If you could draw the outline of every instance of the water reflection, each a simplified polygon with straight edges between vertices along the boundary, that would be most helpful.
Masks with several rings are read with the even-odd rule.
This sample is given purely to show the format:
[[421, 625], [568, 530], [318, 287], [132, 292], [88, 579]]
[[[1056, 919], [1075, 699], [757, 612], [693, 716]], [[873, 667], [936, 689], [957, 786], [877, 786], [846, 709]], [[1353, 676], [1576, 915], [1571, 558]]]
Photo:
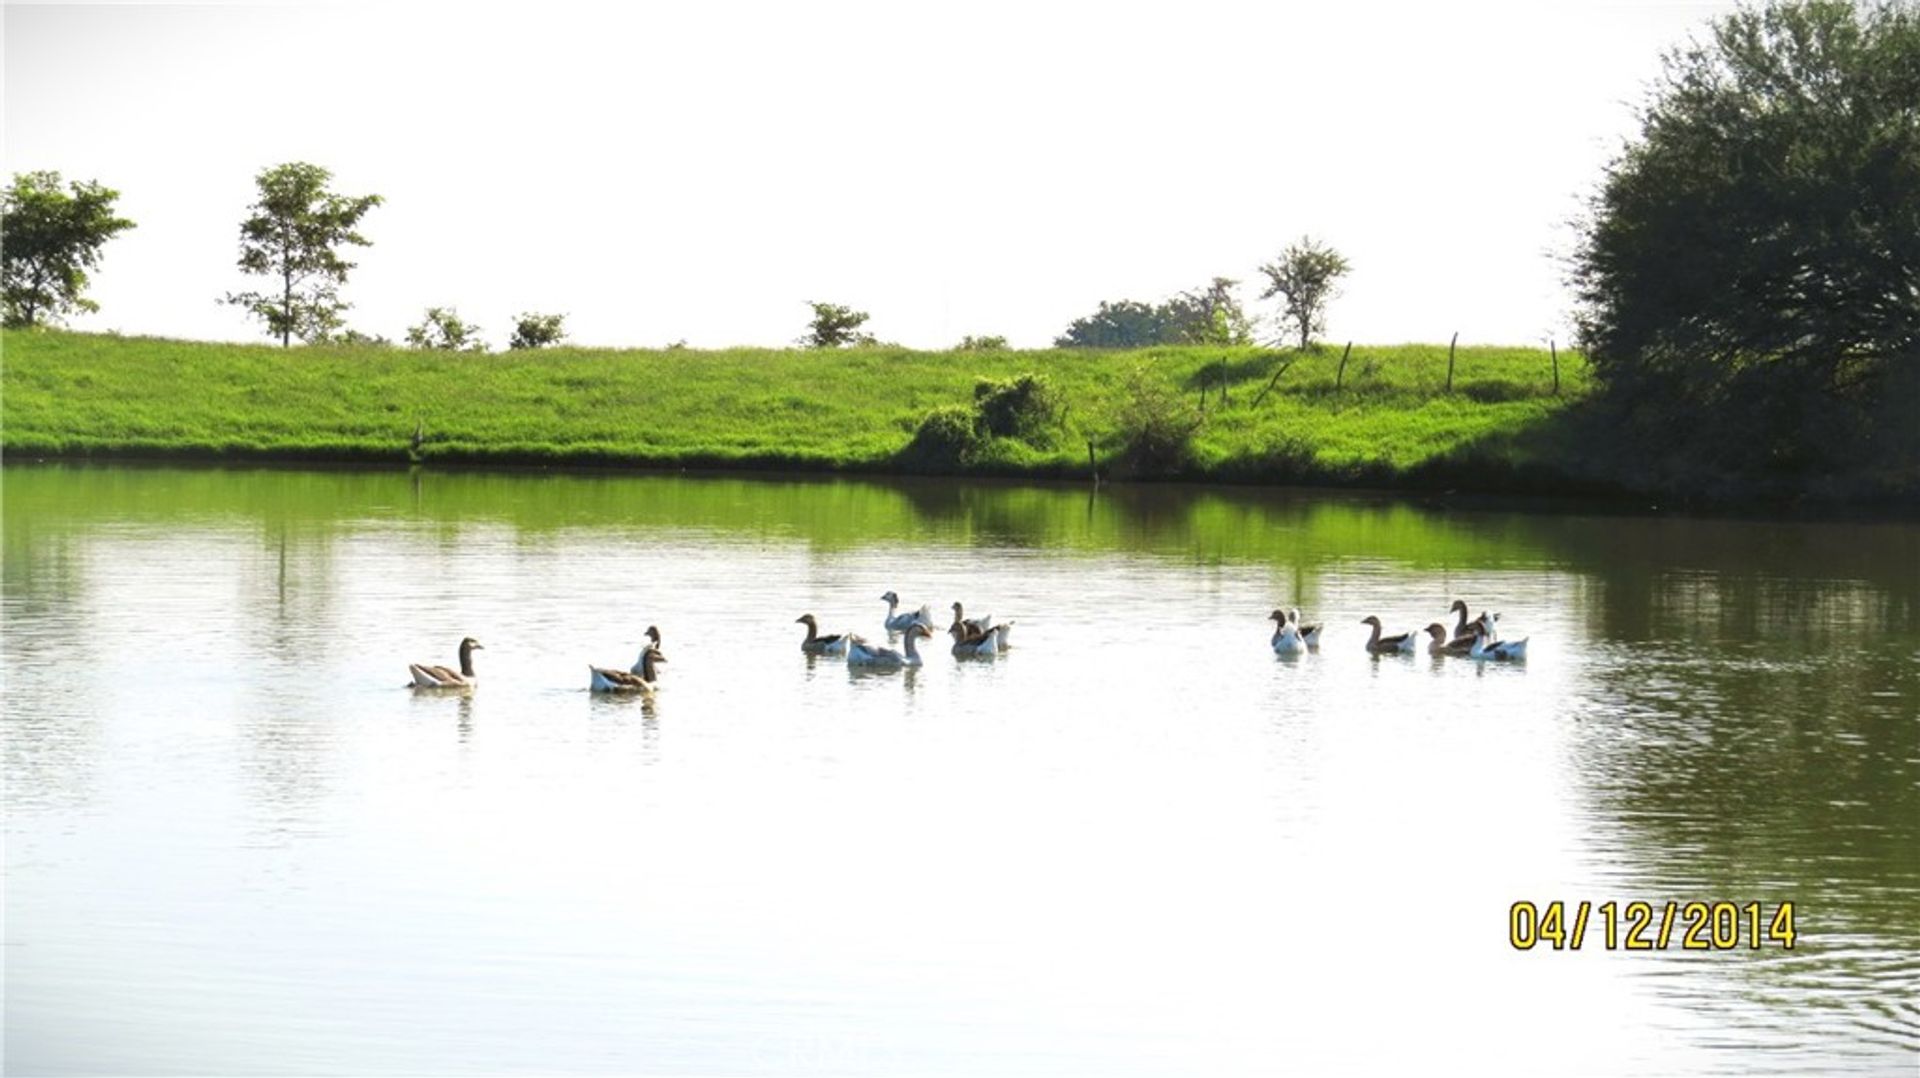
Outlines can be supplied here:
[[[88, 896], [82, 866], [155, 850], [156, 916], [207, 909], [206, 881], [322, 870], [349, 883], [288, 940], [364, 919], [396, 938], [438, 940], [435, 916], [457, 912], [475, 937], [513, 940], [517, 976], [569, 975], [637, 1012], [713, 992], [706, 1029], [772, 1022], [774, 1039], [803, 1044], [823, 1028], [737, 1003], [780, 984], [826, 983], [850, 1011], [905, 995], [919, 1002], [884, 1058], [921, 1070], [942, 1008], [1004, 1032], [986, 997], [1024, 1015], [1052, 1015], [1047, 1000], [1111, 991], [1092, 1027], [1116, 1045], [1094, 1071], [1272, 1027], [1221, 1016], [1274, 1003], [1271, 986], [1235, 986], [1192, 955], [1230, 953], [1327, 981], [1356, 976], [1338, 948], [1268, 936], [1278, 924], [1408, 916], [1365, 895], [1453, 891], [1467, 921], [1550, 883], [1564, 898], [1800, 902], [1806, 946], [1791, 953], [1659, 956], [1628, 968], [1534, 966], [1618, 1005], [1620, 983], [1721, 1033], [1676, 1028], [1675, 1045], [1768, 1049], [1727, 1069], [1869, 1070], [1920, 1048], [1912, 984], [1920, 946], [1920, 528], [1468, 509], [1280, 491], [777, 479], [52, 467], [8, 467], [4, 476], [7, 803], [22, 933], [70, 949], [95, 932], [101, 965], [149, 958], [150, 923]], [[798, 652], [797, 611], [878, 637], [880, 589], [940, 601], [961, 598], [1023, 622], [1015, 651], [994, 661], [955, 663], [936, 637], [925, 668], [866, 670]], [[1457, 597], [1502, 608], [1538, 651], [1525, 666], [1359, 653], [1363, 613], [1417, 630]], [[1442, 1026], [1496, 1033], [1445, 1002], [1470, 982], [1520, 1008], [1554, 995], [1488, 974], [1507, 955], [1465, 948], [1424, 966], [1395, 951], [1396, 985], [1340, 982]], [[660, 698], [585, 694], [578, 669], [657, 620], [675, 643]], [[470, 633], [489, 641], [478, 688], [453, 695], [402, 690], [405, 662]], [[1330, 621], [1319, 652], [1276, 658], [1266, 645], [1275, 604]], [[123, 659], [132, 673], [82, 694], [66, 690], [78, 656]], [[444, 956], [396, 947], [393, 973], [415, 987], [445, 974]], [[86, 809], [129, 844], [79, 848], [61, 814]], [[1149, 979], [1197, 993], [1193, 1015], [1127, 995]], [[711, 1043], [673, 1042], [686, 1059], [719, 1071], [752, 1066]], [[31, 1002], [70, 982], [30, 956], [19, 981]], [[1332, 993], [1312, 992], [1273, 1011], [1328, 1018]], [[241, 977], [203, 989], [234, 1008], [246, 1001]], [[785, 986], [801, 1014], [836, 1004]], [[982, 1056], [1018, 1069], [1017, 1037]], [[1699, 1070], [1696, 1058], [1660, 1055], [1655, 1070]], [[660, 986], [633, 978], [678, 954]]]

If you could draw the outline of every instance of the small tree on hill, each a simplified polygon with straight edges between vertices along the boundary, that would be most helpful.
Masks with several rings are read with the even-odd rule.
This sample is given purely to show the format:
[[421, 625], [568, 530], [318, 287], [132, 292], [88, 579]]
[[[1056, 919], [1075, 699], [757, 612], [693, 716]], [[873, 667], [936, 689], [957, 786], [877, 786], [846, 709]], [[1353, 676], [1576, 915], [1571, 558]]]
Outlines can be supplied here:
[[229, 293], [223, 302], [241, 307], [264, 323], [268, 335], [278, 337], [284, 348], [295, 337], [307, 343], [327, 339], [341, 326], [341, 313], [351, 306], [338, 298], [338, 290], [355, 264], [341, 257], [338, 247], [371, 245], [356, 229], [366, 212], [383, 201], [380, 195], [348, 197], [327, 190], [332, 173], [318, 166], [297, 162], [271, 167], [255, 177], [260, 199], [252, 205], [253, 214], [242, 222], [239, 266], [244, 272], [276, 279], [277, 291]]
[[1297, 335], [1298, 347], [1304, 350], [1311, 344], [1314, 335], [1324, 332], [1326, 306], [1336, 293], [1336, 281], [1351, 269], [1346, 259], [1333, 249], [1319, 244], [1311, 238], [1305, 237], [1285, 249], [1277, 260], [1262, 265], [1259, 270], [1269, 279], [1260, 299], [1279, 297], [1283, 300], [1282, 324], [1289, 334]]
[[406, 338], [409, 347], [417, 349], [450, 351], [483, 352], [487, 350], [485, 343], [480, 339], [481, 327], [461, 320], [453, 308], [432, 307], [427, 309], [423, 323], [407, 329]]
[[89, 282], [88, 270], [98, 267], [102, 246], [119, 232], [136, 227], [133, 221], [113, 215], [113, 204], [119, 193], [92, 181], [71, 183], [64, 191], [59, 172], [43, 171], [16, 174], [0, 209], [0, 257], [4, 266], [4, 321], [8, 327], [27, 327], [60, 321], [67, 313], [97, 311], [98, 305], [82, 295]]
[[1165, 319], [1179, 338], [1186, 343], [1230, 346], [1252, 344], [1254, 337], [1251, 322], [1233, 292], [1239, 281], [1215, 276], [1207, 286], [1179, 294], [1164, 305]]
[[518, 315], [508, 346], [510, 350], [538, 349], [560, 343], [565, 339], [564, 314], [542, 314], [529, 312]]
[[869, 314], [842, 305], [808, 300], [813, 313], [807, 334], [798, 341], [807, 348], [834, 348], [875, 343], [874, 337], [859, 330], [869, 318]]

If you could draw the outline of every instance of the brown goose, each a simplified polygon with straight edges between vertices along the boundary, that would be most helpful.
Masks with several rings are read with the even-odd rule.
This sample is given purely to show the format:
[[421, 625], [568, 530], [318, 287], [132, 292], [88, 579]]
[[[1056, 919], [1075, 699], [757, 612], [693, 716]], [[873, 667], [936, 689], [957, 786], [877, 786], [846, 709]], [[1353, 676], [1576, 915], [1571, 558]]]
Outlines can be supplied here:
[[461, 642], [458, 649], [460, 669], [456, 671], [444, 666], [424, 664], [409, 664], [412, 688], [456, 688], [470, 686], [477, 683], [472, 661], [472, 651], [485, 649], [478, 641], [467, 636]]
[[1425, 630], [1430, 639], [1427, 649], [1429, 654], [1440, 656], [1448, 655], [1461, 656], [1468, 654], [1475, 638], [1469, 637], [1464, 643], [1456, 640], [1451, 641], [1446, 627], [1440, 623], [1432, 623]]
[[980, 633], [970, 632], [965, 623], [957, 623], [949, 628], [948, 633], [955, 639], [951, 651], [957, 657], [993, 657], [1005, 650], [1004, 636], [1010, 631], [1012, 622], [999, 624]]
[[650, 645], [644, 649], [631, 671], [590, 666], [590, 690], [594, 692], [630, 692], [653, 693], [658, 687], [656, 664], [665, 663], [667, 659], [657, 646]]
[[993, 630], [999, 630], [996, 637], [998, 650], [1003, 651], [1008, 649], [1008, 638], [1013, 622], [1009, 621], [996, 625], [991, 615], [970, 619], [965, 618], [963, 604], [957, 601], [952, 604], [954, 619], [948, 630], [951, 634], [955, 628], [961, 628], [969, 638], [986, 634]]
[[850, 642], [853, 638], [852, 634], [846, 633], [823, 636], [819, 634], [816, 618], [809, 612], [796, 619], [796, 623], [807, 625], [807, 635], [800, 646], [802, 651], [809, 654], [836, 656], [846, 656]]
[[1362, 624], [1372, 625], [1372, 635], [1366, 646], [1369, 652], [1375, 654], [1402, 654], [1411, 653], [1415, 646], [1415, 633], [1404, 633], [1386, 637], [1382, 637], [1382, 625], [1376, 615], [1362, 619]]
[[1471, 646], [1478, 633], [1476, 626], [1484, 626], [1486, 633], [1497, 641], [1495, 623], [1500, 615], [1483, 611], [1481, 616], [1470, 621], [1468, 607], [1464, 600], [1455, 600], [1449, 607], [1450, 612], [1457, 613], [1457, 622], [1449, 642], [1450, 647], [1456, 645], [1461, 647], [1463, 653]]

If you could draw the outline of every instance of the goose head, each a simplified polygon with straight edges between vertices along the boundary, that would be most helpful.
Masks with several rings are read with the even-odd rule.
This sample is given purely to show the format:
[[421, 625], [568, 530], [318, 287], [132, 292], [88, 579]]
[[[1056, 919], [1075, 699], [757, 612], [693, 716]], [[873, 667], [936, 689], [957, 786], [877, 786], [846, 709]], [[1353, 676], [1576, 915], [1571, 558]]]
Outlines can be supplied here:
[[796, 624], [803, 624], [817, 628], [817, 623], [815, 617], [809, 613], [803, 615], [796, 619]]
[[1269, 615], [1267, 620], [1275, 621], [1279, 625], [1283, 627], [1289, 619], [1286, 611], [1280, 609], [1276, 609]]
[[484, 650], [484, 646], [474, 638], [470, 637], [464, 637], [459, 646], [459, 650], [464, 653], [474, 650]]
[[895, 591], [890, 590], [881, 595], [880, 599], [892, 605], [898, 605], [899, 601], [899, 597]]
[[657, 648], [661, 643], [661, 634], [657, 626], [650, 625], [645, 631], [644, 635], [650, 640], [653, 647]]
[[1449, 613], [1458, 613], [1465, 617], [1468, 611], [1467, 603], [1463, 600], [1456, 599], [1449, 605]]
[[1299, 608], [1295, 607], [1291, 607], [1287, 609], [1288, 620], [1292, 622], [1297, 623], [1301, 620], [1301, 616]]
[[1377, 630], [1381, 628], [1381, 622], [1377, 616], [1369, 615], [1368, 617], [1361, 619], [1361, 624], [1371, 625]]
[[1444, 644], [1448, 638], [1448, 631], [1442, 624], [1433, 623], [1426, 627], [1425, 631], [1431, 638], [1435, 644]]

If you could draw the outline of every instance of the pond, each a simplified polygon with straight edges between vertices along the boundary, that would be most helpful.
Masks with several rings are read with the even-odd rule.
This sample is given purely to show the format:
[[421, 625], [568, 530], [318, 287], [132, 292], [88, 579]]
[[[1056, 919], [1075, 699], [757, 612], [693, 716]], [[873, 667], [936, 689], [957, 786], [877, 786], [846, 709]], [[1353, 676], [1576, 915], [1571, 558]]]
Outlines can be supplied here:
[[[1313, 492], [713, 477], [21, 465], [4, 469], [6, 1052], [13, 1073], [1223, 1074], [1424, 1068], [1449, 1057], [1501, 1073], [1912, 1073], [1920, 1037], [1920, 526], [1473, 508]], [[883, 643], [886, 590], [949, 621], [952, 601], [1017, 624], [1000, 658], [957, 661], [937, 637], [921, 669], [868, 673], [800, 651], [802, 613]], [[1367, 654], [1365, 616], [1400, 632], [1444, 620], [1452, 599], [1501, 612], [1501, 635], [1531, 641], [1524, 664]], [[629, 666], [649, 624], [663, 631], [662, 689], [650, 700], [588, 693], [588, 665]], [[462, 636], [481, 641], [472, 691], [405, 689], [410, 661], [452, 665]], [[1327, 623], [1318, 652], [1281, 658], [1268, 645], [1276, 605]], [[1626, 910], [1648, 902], [1651, 927], [1634, 936]]]

